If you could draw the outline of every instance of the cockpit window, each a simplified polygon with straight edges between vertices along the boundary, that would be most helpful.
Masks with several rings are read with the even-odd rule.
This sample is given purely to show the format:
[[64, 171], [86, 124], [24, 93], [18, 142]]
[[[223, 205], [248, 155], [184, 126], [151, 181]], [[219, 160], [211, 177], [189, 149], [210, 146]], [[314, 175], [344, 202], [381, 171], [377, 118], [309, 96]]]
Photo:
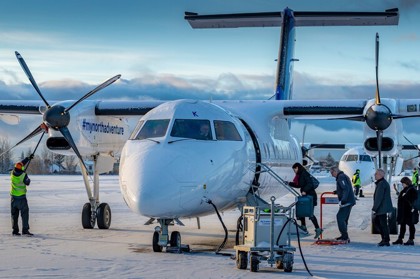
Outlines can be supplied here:
[[170, 136], [175, 137], [188, 138], [200, 140], [213, 140], [212, 132], [209, 120], [189, 119], [177, 119], [175, 120]]
[[366, 161], [371, 162], [372, 160], [370, 156], [368, 155], [360, 155], [360, 161]]
[[[147, 120], [141, 127], [140, 132], [135, 136], [134, 140], [139, 140], [149, 138], [154, 138], [161, 137], [165, 136], [170, 120], [168, 119], [159, 119], [157, 120]], [[140, 128], [140, 125], [137, 126]]]
[[358, 155], [347, 155], [345, 159], [345, 161], [357, 161], [358, 159]]
[[216, 139], [218, 140], [233, 141], [242, 141], [242, 139], [234, 124], [232, 122], [226, 121], [215, 120], [214, 123], [216, 135]]

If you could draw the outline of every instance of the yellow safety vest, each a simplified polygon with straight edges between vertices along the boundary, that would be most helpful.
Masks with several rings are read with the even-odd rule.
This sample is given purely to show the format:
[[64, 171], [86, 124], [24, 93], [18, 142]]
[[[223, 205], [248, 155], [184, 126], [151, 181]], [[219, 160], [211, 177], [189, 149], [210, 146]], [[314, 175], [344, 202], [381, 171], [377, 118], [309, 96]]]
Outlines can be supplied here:
[[17, 176], [13, 175], [13, 171], [11, 174], [11, 186], [10, 195], [13, 196], [19, 197], [20, 196], [26, 195], [27, 190], [26, 185], [24, 182], [24, 180], [26, 173], [23, 173], [19, 176]]

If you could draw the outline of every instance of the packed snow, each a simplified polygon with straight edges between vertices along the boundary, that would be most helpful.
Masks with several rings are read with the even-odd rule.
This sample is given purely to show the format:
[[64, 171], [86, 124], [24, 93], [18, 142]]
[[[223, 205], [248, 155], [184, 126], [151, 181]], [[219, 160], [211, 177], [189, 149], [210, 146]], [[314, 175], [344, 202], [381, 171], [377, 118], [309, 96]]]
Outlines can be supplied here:
[[[228, 256], [216, 255], [214, 251], [223, 242], [224, 232], [216, 214], [201, 218], [201, 229], [198, 229], [196, 219], [182, 220], [186, 227], [170, 227], [170, 231], [177, 230], [181, 232], [182, 242], [190, 245], [192, 250], [189, 254], [154, 253], [151, 246], [153, 229], [156, 225], [144, 225], [148, 218], [136, 215], [127, 208], [120, 193], [117, 176], [101, 176], [100, 200], [109, 204], [112, 211], [112, 222], [110, 230], [84, 230], [81, 225], [81, 209], [87, 198], [81, 176], [31, 176], [32, 181], [28, 193], [31, 231], [35, 237], [20, 237], [12, 236], [10, 217], [9, 176], [3, 174], [0, 178], [1, 187], [0, 194], [2, 199], [0, 214], [0, 278], [176, 278], [309, 278], [298, 249], [295, 254], [295, 261], [291, 274], [272, 267], [265, 261], [260, 263], [260, 269], [257, 273], [236, 269], [236, 262]], [[329, 246], [323, 245], [314, 245], [313, 233], [314, 229], [311, 222], [307, 222], [310, 235], [301, 238], [302, 251], [308, 267], [314, 278], [372, 278], [376, 279], [407, 278], [420, 278], [420, 240], [415, 239], [416, 246], [404, 246], [376, 247], [381, 236], [371, 234], [371, 213], [373, 186], [367, 186], [365, 190], [365, 198], [360, 198], [350, 214], [349, 226], [350, 244]], [[332, 238], [339, 235], [335, 219], [338, 205], [324, 205], [323, 210], [324, 238]], [[229, 230], [229, 240], [223, 252], [234, 255], [235, 251], [233, 247], [235, 239], [236, 221], [239, 215], [237, 209], [222, 213], [223, 219]], [[333, 191], [335, 182], [329, 177], [323, 177], [318, 191]], [[276, 200], [282, 204], [287, 205], [294, 201], [291, 195]], [[291, 244], [298, 248], [295, 235]], [[394, 205], [396, 205], [396, 194], [392, 191]], [[319, 218], [319, 205], [315, 212]], [[395, 240], [397, 236], [391, 235], [391, 241]]]

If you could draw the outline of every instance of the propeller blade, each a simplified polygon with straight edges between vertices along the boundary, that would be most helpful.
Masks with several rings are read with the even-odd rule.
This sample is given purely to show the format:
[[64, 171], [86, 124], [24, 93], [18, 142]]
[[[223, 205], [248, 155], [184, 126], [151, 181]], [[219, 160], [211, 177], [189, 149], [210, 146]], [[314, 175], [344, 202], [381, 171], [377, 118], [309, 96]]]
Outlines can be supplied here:
[[379, 85], [378, 76], [378, 71], [379, 53], [379, 35], [380, 34], [376, 33], [376, 45], [375, 49], [376, 65], [376, 99], [375, 103], [378, 104], [382, 103], [380, 101]]
[[100, 90], [101, 90], [113, 83], [121, 77], [121, 75], [117, 75], [109, 79], [86, 94], [81, 98], [73, 104], [64, 110], [64, 113], [68, 111], [78, 104], [79, 103], [97, 92]]
[[62, 127], [59, 129], [64, 138], [65, 138], [73, 150], [75, 152], [81, 163], [83, 168], [88, 172], [86, 165], [85, 165], [81, 155], [77, 148], [71, 135], [70, 132], [67, 127]]
[[418, 155], [416, 156], [405, 160], [402, 162], [406, 162], [417, 158], [420, 157], [420, 155]]
[[303, 148], [305, 141], [304, 142], [306, 131], [307, 126], [305, 123], [303, 130], [302, 139], [301, 145]]
[[14, 148], [26, 141], [37, 135], [41, 132], [43, 132], [43, 128], [42, 130], [41, 126], [38, 126], [37, 128], [20, 141], [17, 143], [12, 147], [0, 154], [0, 158], [2, 156], [13, 149]]
[[16, 54], [17, 59], [21, 66], [23, 70], [27, 76], [29, 80], [37, 92], [48, 108], [50, 108], [50, 106], [49, 104], [43, 96], [37, 84], [28, 67], [22, 56], [18, 53], [20, 52], [15, 51], [15, 56]]
[[383, 132], [382, 130], [378, 130], [376, 131], [377, 139], [378, 156], [379, 162], [379, 168], [381, 168], [382, 161], [381, 152], [382, 142]]
[[405, 135], [403, 137], [413, 146], [419, 151], [420, 151], [420, 150], [417, 145], [413, 144]]
[[305, 157], [312, 161], [314, 163], [315, 163], [315, 159], [314, 161], [310, 156], [306, 155], [305, 156]]

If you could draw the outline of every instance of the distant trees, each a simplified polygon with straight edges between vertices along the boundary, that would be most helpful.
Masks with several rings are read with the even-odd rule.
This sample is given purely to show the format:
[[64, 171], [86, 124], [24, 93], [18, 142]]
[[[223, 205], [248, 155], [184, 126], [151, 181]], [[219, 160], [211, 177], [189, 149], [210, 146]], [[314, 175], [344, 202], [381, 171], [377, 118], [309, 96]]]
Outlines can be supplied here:
[[[44, 146], [41, 150], [41, 146], [37, 151], [28, 168], [28, 174], [47, 174], [56, 173], [75, 174], [76, 172], [77, 163], [76, 156], [67, 156], [53, 153]], [[8, 138], [0, 137], [0, 173], [4, 174], [9, 173], [13, 166], [16, 161], [22, 160], [32, 154], [32, 149], [28, 149], [25, 151], [20, 151], [20, 155], [18, 157], [14, 157], [13, 150], [11, 150], [11, 145]]]
[[12, 154], [12, 152], [10, 150], [11, 147], [8, 138], [0, 138], [0, 154], [2, 154], [0, 157], [0, 173], [7, 173], [12, 167], [13, 163], [11, 158]]
[[322, 157], [318, 160], [325, 162], [325, 167], [328, 168], [332, 167], [333, 166], [338, 166], [338, 163], [331, 154], [332, 153], [328, 153], [326, 157]]

